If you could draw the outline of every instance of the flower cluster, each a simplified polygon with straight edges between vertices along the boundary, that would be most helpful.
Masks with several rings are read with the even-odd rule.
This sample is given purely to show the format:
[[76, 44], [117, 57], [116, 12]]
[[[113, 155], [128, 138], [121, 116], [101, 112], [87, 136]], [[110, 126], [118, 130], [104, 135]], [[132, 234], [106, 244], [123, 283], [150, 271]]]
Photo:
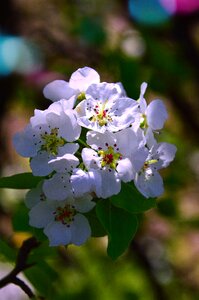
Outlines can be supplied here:
[[43, 92], [45, 97], [54, 102], [44, 111], [36, 109], [33, 116], [23, 132], [17, 133], [14, 137], [14, 145], [16, 150], [20, 155], [30, 158], [30, 165], [33, 175], [43, 177], [38, 187], [29, 191], [26, 197], [26, 204], [30, 211], [30, 225], [39, 228], [44, 228], [44, 233], [48, 236], [51, 246], [70, 244], [81, 245], [91, 236], [91, 229], [88, 221], [84, 214], [94, 207], [96, 198], [105, 199], [118, 194], [121, 189], [121, 183], [133, 182], [140, 193], [147, 198], [160, 196], [163, 192], [163, 182], [158, 170], [167, 167], [174, 158], [176, 150], [176, 146], [163, 142], [159, 144], [156, 140], [156, 135], [163, 127], [168, 115], [165, 106], [161, 100], [153, 100], [148, 106], [144, 97], [147, 84], [142, 82], [139, 99], [135, 100], [128, 97], [121, 83], [112, 83], [100, 82], [100, 76], [93, 68], [85, 67], [74, 72], [68, 82], [61, 80], [56, 80], [46, 85]]

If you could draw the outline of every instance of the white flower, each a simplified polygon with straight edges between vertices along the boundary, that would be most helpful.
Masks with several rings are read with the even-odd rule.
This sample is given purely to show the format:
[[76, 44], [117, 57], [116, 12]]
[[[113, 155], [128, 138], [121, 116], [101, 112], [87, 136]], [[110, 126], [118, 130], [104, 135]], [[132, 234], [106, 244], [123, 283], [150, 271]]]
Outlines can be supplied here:
[[137, 188], [146, 198], [151, 197], [158, 197], [164, 192], [163, 181], [159, 173], [157, 172], [159, 169], [167, 167], [174, 158], [177, 149], [174, 145], [166, 143], [156, 143], [150, 150], [147, 158], [140, 172], [137, 172], [137, 173], [134, 180], [135, 185]]
[[77, 105], [76, 109], [78, 119], [78, 123], [82, 126], [95, 131], [102, 132], [108, 131], [115, 132], [128, 127], [134, 120], [133, 115], [133, 109], [136, 105], [138, 103], [130, 98], [124, 97], [125, 93], [122, 87], [119, 83], [116, 84], [103, 82], [98, 84], [93, 84], [87, 89], [86, 99], [82, 101]]
[[70, 154], [66, 154], [63, 156], [54, 159], [48, 162], [56, 172], [50, 179], [45, 179], [43, 186], [43, 190], [48, 199], [57, 200], [63, 200], [70, 196], [77, 197], [81, 197], [83, 194], [92, 192], [91, 185], [92, 185], [89, 173], [84, 171], [78, 167], [79, 161], [74, 155]]
[[62, 99], [68, 100], [66, 101], [67, 108], [73, 108], [75, 103], [76, 99], [80, 99], [85, 98], [85, 94], [89, 86], [93, 83], [98, 83], [100, 82], [100, 78], [98, 73], [93, 69], [88, 67], [84, 67], [77, 70], [71, 75], [69, 82], [67, 82], [63, 80], [56, 80], [46, 85], [43, 91], [45, 97], [53, 101], [58, 101]]
[[70, 198], [64, 201], [51, 201], [45, 200], [38, 203], [30, 210], [29, 215], [29, 224], [34, 227], [39, 228], [44, 228], [44, 232], [47, 236], [49, 238], [50, 246], [55, 246], [71, 244], [80, 245], [86, 242], [86, 241], [91, 235], [91, 229], [88, 221], [86, 217], [81, 214], [87, 212], [94, 207], [95, 203], [91, 201], [92, 197], [89, 195], [84, 195], [84, 197], [76, 199]]
[[92, 131], [87, 133], [87, 144], [93, 148], [84, 148], [82, 151], [82, 158], [85, 165], [88, 170], [93, 172], [93, 176], [97, 177], [96, 173], [98, 173], [98, 176], [102, 178], [97, 182], [102, 182], [100, 187], [98, 183], [96, 187], [95, 186], [95, 191], [98, 197], [106, 198], [112, 195], [119, 193], [121, 186], [121, 181], [128, 182], [132, 180], [137, 170], [138, 165], [136, 161], [139, 160], [139, 168], [142, 166], [146, 158], [145, 151], [139, 151], [138, 147], [139, 143], [134, 132], [129, 128], [127, 128], [119, 132], [113, 133], [109, 132], [105, 132], [104, 134]]
[[[144, 96], [147, 86], [148, 85], [144, 82], [141, 86], [140, 96], [137, 102], [137, 107], [135, 110], [135, 120], [133, 124], [132, 125], [136, 131], [139, 127], [143, 129], [146, 135], [151, 131], [157, 131], [163, 128], [165, 122], [168, 117], [168, 116], [165, 105], [162, 101], [158, 99], [154, 100], [147, 106], [146, 100], [145, 100]], [[149, 137], [152, 138], [152, 136]]]
[[21, 155], [25, 157], [31, 157], [30, 165], [34, 175], [43, 176], [47, 175], [53, 171], [52, 165], [48, 162], [57, 156], [61, 156], [67, 153], [74, 154], [78, 148], [78, 144], [70, 143], [79, 138], [81, 131], [81, 127], [77, 123], [76, 117], [74, 111], [72, 110], [65, 109], [65, 101], [61, 99], [61, 101], [54, 103], [47, 109], [43, 111], [39, 110], [35, 110], [35, 115], [30, 120], [30, 125], [29, 123], [23, 132], [17, 133], [14, 137], [13, 141], [16, 151]]

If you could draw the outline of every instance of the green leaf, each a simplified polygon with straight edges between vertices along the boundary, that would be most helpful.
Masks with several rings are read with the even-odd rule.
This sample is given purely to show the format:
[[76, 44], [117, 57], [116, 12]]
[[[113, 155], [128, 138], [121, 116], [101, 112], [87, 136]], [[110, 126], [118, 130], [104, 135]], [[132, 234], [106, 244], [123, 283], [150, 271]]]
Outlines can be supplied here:
[[126, 250], [134, 236], [137, 230], [138, 223], [136, 215], [130, 213], [120, 208], [113, 206], [109, 199], [105, 199], [107, 200], [102, 200], [97, 203], [96, 210], [97, 215], [102, 224], [106, 230], [108, 234], [108, 244], [107, 253], [112, 259], [116, 259], [118, 257]]
[[19, 173], [21, 174], [11, 175], [13, 176], [4, 177], [0, 178], [0, 188], [4, 188], [19, 189], [30, 189], [36, 187], [39, 182], [43, 179], [43, 177], [33, 176], [33, 174], [31, 173]]
[[85, 214], [85, 215], [88, 220], [91, 227], [91, 230], [92, 234], [91, 232], [92, 237], [102, 237], [106, 235], [107, 235], [107, 234], [104, 228], [100, 222], [96, 215], [96, 211], [94, 208], [93, 210]]
[[113, 205], [124, 209], [131, 213], [141, 213], [156, 206], [156, 200], [152, 198], [146, 198], [142, 195], [137, 190], [133, 185], [125, 183], [123, 183], [122, 186], [121, 190], [119, 194], [111, 197], [111, 201]]
[[10, 247], [6, 242], [2, 240], [2, 237], [0, 240], [0, 254], [2, 254], [7, 260], [12, 262], [16, 260], [16, 255], [17, 257], [16, 250]]
[[14, 231], [17, 231], [30, 232], [29, 219], [28, 213], [29, 211], [27, 207], [25, 205], [23, 201], [21, 204], [20, 202], [16, 209], [12, 218], [12, 223]]

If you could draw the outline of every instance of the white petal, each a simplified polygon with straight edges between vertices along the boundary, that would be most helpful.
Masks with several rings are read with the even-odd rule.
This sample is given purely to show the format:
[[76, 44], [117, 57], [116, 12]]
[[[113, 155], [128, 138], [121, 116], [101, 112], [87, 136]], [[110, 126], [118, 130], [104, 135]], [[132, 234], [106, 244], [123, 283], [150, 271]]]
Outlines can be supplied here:
[[145, 134], [146, 142], [147, 146], [150, 148], [152, 148], [156, 143], [157, 145], [157, 142], [154, 136], [154, 135], [153, 131], [151, 127], [148, 127]]
[[71, 154], [75, 154], [75, 153], [79, 148], [79, 144], [77, 143], [66, 143], [66, 144], [58, 149], [58, 156], [62, 156], [66, 154], [67, 153]]
[[147, 83], [143, 82], [141, 85], [140, 91], [140, 95], [138, 101], [140, 109], [140, 112], [144, 114], [147, 107], [147, 104], [145, 99], [144, 96], [147, 86]]
[[81, 128], [77, 122], [77, 119], [75, 114], [73, 110], [67, 110], [66, 112], [62, 114], [62, 118], [60, 120], [60, 127], [59, 131], [60, 135], [64, 138], [69, 142], [72, 142], [78, 139], [81, 133]]
[[69, 86], [69, 83], [63, 80], [55, 80], [46, 85], [43, 90], [43, 95], [44, 93], [45, 98], [52, 100], [54, 103], [54, 101], [58, 101], [62, 99], [66, 99], [67, 100], [77, 93], [78, 92], [71, 87], [73, 86]]
[[69, 86], [74, 89], [77, 89], [82, 92], [87, 90], [88, 87], [93, 83], [98, 83], [100, 82], [100, 78], [98, 73], [93, 69], [89, 67], [83, 67], [85, 68], [80, 68], [73, 73], [69, 81]]
[[72, 243], [79, 246], [80, 245], [86, 242], [86, 241], [91, 235], [91, 229], [88, 220], [83, 215], [79, 214], [78, 214], [74, 217], [74, 221], [72, 225], [71, 223], [71, 243]]
[[140, 170], [143, 166], [149, 154], [149, 152], [147, 148], [145, 147], [141, 147], [137, 149], [132, 153], [131, 160], [134, 172], [139, 172]]
[[121, 96], [119, 97], [126, 97], [126, 92], [121, 82], [117, 82], [116, 84], [115, 82], [115, 86], [117, 90], [119, 95]]
[[59, 115], [63, 112], [68, 111], [66, 110], [71, 110], [73, 108], [75, 100], [76, 100], [76, 96], [72, 96], [69, 100], [62, 99], [53, 103], [49, 106], [47, 110], [50, 112], [53, 112]]
[[79, 164], [79, 159], [73, 155], [71, 154], [65, 154], [64, 156], [60, 157], [56, 157], [56, 158], [49, 161], [50, 166], [51, 164], [52, 169], [59, 173], [70, 172]]
[[69, 228], [65, 225], [60, 222], [52, 222], [44, 229], [44, 233], [48, 236], [50, 242], [50, 246], [53, 246], [66, 245], [70, 243], [71, 243], [71, 230], [69, 226]]
[[30, 162], [30, 166], [32, 170], [33, 175], [36, 176], [45, 176], [51, 173], [53, 170], [52, 166], [48, 164], [48, 162], [52, 157], [52, 156], [50, 157], [47, 152], [38, 152], [37, 156], [33, 157]]
[[72, 175], [71, 176], [71, 183], [73, 191], [73, 195], [76, 197], [80, 197], [86, 193], [87, 193], [91, 191], [91, 184], [90, 179], [87, 173], [80, 169], [76, 169]]
[[102, 178], [100, 173], [99, 170], [92, 170], [88, 172], [89, 177], [91, 186], [91, 192], [93, 192], [97, 195], [101, 194], [102, 184]]
[[64, 200], [68, 197], [72, 196], [72, 189], [70, 180], [70, 176], [67, 174], [62, 174], [56, 173], [53, 177], [49, 179], [44, 181], [43, 188], [43, 190], [48, 199], [53, 200]]
[[164, 104], [161, 100], [153, 100], [148, 106], [146, 110], [147, 120], [148, 125], [154, 130], [157, 130], [162, 129], [165, 122], [168, 117], [168, 116], [165, 105]]
[[29, 215], [30, 219], [29, 220], [29, 224], [34, 227], [38, 228], [42, 228], [44, 227], [54, 219], [54, 215], [53, 213], [55, 208], [54, 207], [54, 203], [45, 201], [41, 201], [38, 203], [30, 210]]
[[146, 91], [147, 87], [147, 83], [145, 82], [144, 81], [141, 85], [140, 90], [140, 96], [143, 97]]
[[88, 212], [88, 211], [92, 210], [92, 208], [97, 204], [93, 201], [92, 200], [92, 196], [88, 194], [85, 194], [84, 196], [80, 198], [76, 198], [74, 203], [76, 210], [82, 213]]
[[105, 198], [103, 199], [110, 197], [119, 193], [121, 189], [121, 183], [119, 179], [116, 176], [114, 171], [109, 172], [105, 170], [106, 171], [99, 171], [99, 172], [101, 176], [101, 189], [97, 190], [96, 188], [96, 193], [99, 199], [100, 198]]
[[105, 149], [107, 148], [107, 144], [111, 146], [113, 146], [115, 144], [116, 138], [116, 133], [114, 136], [114, 134], [110, 132], [100, 133], [92, 131], [89, 131], [87, 134], [87, 144], [91, 146], [94, 149], [98, 150], [100, 146], [100, 148]]
[[33, 128], [34, 127], [44, 125], [46, 124], [46, 115], [48, 111], [47, 109], [43, 111], [41, 110], [35, 109], [34, 112], [34, 117], [33, 115], [30, 119], [30, 122]]
[[90, 104], [89, 103], [87, 100], [86, 98], [86, 100], [82, 100], [76, 107], [75, 110], [77, 114], [78, 118], [86, 115], [87, 113], [86, 108], [86, 104]]
[[84, 164], [85, 165], [87, 169], [95, 168], [99, 168], [100, 163], [100, 159], [97, 154], [97, 152], [90, 148], [83, 148], [82, 153], [82, 157]]
[[148, 176], [147, 177], [145, 172], [142, 172], [139, 176], [137, 173], [137, 175], [134, 182], [135, 182], [135, 185], [137, 188], [146, 198], [151, 197], [157, 197], [163, 194], [164, 190], [163, 183], [163, 181], [161, 177], [158, 172], [150, 173], [152, 174]]
[[162, 167], [167, 167], [174, 158], [177, 150], [176, 146], [172, 144], [166, 143], [158, 143], [154, 149], [155, 152], [155, 149], [158, 157], [159, 157], [160, 161]]
[[125, 157], [130, 157], [133, 151], [138, 148], [138, 142], [137, 137], [133, 130], [130, 128], [126, 128], [128, 129], [125, 129], [115, 133], [114, 136], [116, 137], [117, 141], [117, 147], [119, 148], [119, 152]]
[[35, 145], [35, 141], [33, 136], [34, 134], [34, 132], [30, 124], [23, 131], [15, 134], [13, 138], [13, 144], [17, 153], [24, 157], [32, 157], [36, 155], [38, 150], [38, 145]]
[[127, 158], [120, 160], [118, 163], [117, 169], [116, 169], [118, 173], [118, 176], [122, 181], [127, 182], [131, 181], [134, 177], [134, 174], [132, 165], [131, 161]]
[[[108, 100], [113, 99], [115, 99], [119, 97], [119, 94], [116, 85], [112, 83], [102, 82], [103, 83], [94, 84], [90, 85], [87, 91], [87, 99], [91, 99], [91, 101], [95, 101], [98, 100], [103, 103], [104, 103]], [[88, 96], [89, 94], [91, 97], [91, 98]]]

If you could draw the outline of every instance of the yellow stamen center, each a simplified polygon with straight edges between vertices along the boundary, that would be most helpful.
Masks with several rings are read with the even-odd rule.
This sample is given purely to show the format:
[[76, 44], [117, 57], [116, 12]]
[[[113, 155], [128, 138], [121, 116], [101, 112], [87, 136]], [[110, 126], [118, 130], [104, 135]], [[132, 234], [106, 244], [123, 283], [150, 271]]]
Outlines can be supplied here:
[[93, 122], [97, 122], [99, 125], [101, 127], [107, 124], [107, 123], [112, 121], [112, 118], [109, 116], [108, 111], [109, 110], [105, 109], [106, 104], [107, 100], [105, 103], [101, 104], [100, 103], [96, 105], [94, 109], [95, 113], [95, 115], [94, 115], [89, 119]]
[[76, 213], [75, 207], [68, 204], [63, 207], [57, 207], [56, 211], [53, 213], [55, 216], [55, 221], [58, 221], [65, 225], [69, 226], [71, 222], [75, 221], [74, 220], [74, 217]]
[[117, 152], [114, 152], [114, 148], [110, 146], [109, 145], [107, 150], [100, 150], [98, 151], [98, 155], [102, 158], [101, 163], [101, 167], [105, 167], [107, 166], [112, 169], [116, 169], [118, 161], [118, 160], [122, 158], [122, 157], [121, 153]]
[[42, 152], [43, 151], [47, 151], [48, 153], [56, 156], [58, 153], [58, 148], [64, 146], [66, 142], [65, 141], [62, 137], [58, 137], [58, 128], [54, 128], [53, 130], [52, 128], [50, 134], [46, 133], [42, 134], [41, 137], [43, 139], [44, 143], [41, 147]]

